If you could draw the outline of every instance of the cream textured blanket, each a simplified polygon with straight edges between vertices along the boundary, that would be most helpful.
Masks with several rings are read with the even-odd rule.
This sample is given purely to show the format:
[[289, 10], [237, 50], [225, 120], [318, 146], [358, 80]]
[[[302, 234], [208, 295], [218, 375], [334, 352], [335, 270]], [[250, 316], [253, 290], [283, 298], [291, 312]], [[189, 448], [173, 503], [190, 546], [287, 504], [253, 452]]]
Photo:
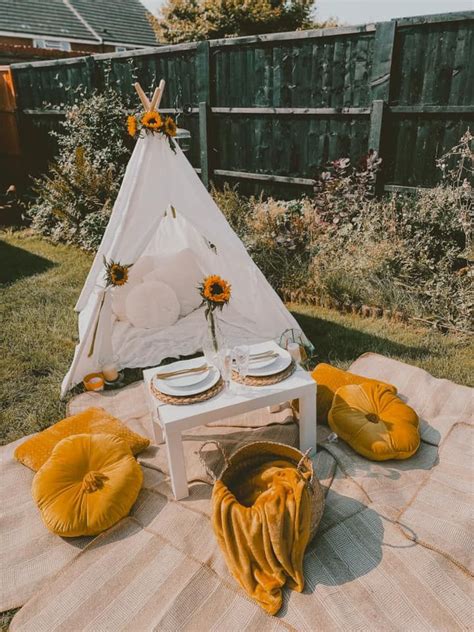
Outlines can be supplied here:
[[[326, 506], [317, 536], [308, 547], [304, 567], [306, 585], [303, 594], [287, 591], [278, 617], [268, 616], [244, 594], [228, 572], [210, 527], [210, 486], [198, 480], [205, 478], [195, 452], [203, 440], [216, 437], [230, 449], [259, 436], [296, 445], [298, 429], [287, 410], [275, 415], [262, 412], [189, 431], [184, 442], [189, 480], [193, 480], [190, 498], [177, 502], [171, 497], [163, 446], [151, 447], [141, 459], [145, 477], [144, 487], [130, 517], [95, 539], [62, 540], [44, 530], [30, 496], [31, 472], [12, 460], [15, 443], [2, 448], [0, 542], [2, 557], [0, 609], [24, 605], [12, 621], [11, 630], [45, 631], [162, 630], [222, 631], [309, 630], [466, 630], [472, 628], [472, 443], [473, 402], [471, 389], [433, 378], [422, 370], [373, 354], [365, 354], [352, 365], [352, 371], [394, 383], [422, 420], [422, 445], [416, 456], [405, 462], [369, 463], [340, 442], [327, 443], [328, 428], [318, 427], [319, 450], [314, 460], [316, 472], [327, 491]], [[71, 414], [92, 404], [103, 406], [142, 433], [149, 425], [141, 383], [107, 397], [99, 394], [81, 394], [70, 403]], [[210, 453], [211, 466], [218, 467], [217, 454]]]

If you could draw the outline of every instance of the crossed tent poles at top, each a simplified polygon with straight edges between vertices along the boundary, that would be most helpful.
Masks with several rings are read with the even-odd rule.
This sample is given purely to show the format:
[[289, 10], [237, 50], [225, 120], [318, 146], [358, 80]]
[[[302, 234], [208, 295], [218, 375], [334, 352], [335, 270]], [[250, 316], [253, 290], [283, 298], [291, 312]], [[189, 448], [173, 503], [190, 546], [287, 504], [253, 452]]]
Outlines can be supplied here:
[[145, 111], [153, 111], [158, 110], [163, 94], [165, 87], [165, 80], [161, 79], [159, 83], [158, 87], [156, 87], [150, 101], [141, 86], [139, 82], [134, 83], [133, 85], [138, 95], [143, 106]]

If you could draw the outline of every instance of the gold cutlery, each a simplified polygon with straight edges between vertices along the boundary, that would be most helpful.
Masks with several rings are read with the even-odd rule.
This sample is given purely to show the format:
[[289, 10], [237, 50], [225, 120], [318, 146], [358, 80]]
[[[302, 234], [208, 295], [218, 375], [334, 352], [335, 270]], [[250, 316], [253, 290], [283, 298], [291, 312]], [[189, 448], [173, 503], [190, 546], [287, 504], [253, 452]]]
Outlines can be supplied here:
[[166, 379], [177, 376], [181, 376], [187, 374], [203, 372], [209, 369], [209, 367], [207, 364], [203, 364], [203, 365], [196, 367], [185, 368], [178, 370], [168, 372], [156, 373], [155, 377], [159, 379]]
[[269, 352], [264, 352], [256, 354], [251, 354], [250, 357], [250, 361], [254, 360], [256, 361], [264, 359], [273, 357], [277, 357], [279, 355], [278, 352], [272, 351], [267, 351]]

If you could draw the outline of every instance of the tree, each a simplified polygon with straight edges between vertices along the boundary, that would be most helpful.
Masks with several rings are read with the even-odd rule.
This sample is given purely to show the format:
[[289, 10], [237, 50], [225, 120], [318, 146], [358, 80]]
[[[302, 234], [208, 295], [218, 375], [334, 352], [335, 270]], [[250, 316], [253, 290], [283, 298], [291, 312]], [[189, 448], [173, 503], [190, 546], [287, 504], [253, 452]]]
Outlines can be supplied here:
[[316, 27], [311, 19], [315, 0], [166, 0], [159, 15], [150, 18], [159, 42], [174, 43], [276, 32], [288, 31]]

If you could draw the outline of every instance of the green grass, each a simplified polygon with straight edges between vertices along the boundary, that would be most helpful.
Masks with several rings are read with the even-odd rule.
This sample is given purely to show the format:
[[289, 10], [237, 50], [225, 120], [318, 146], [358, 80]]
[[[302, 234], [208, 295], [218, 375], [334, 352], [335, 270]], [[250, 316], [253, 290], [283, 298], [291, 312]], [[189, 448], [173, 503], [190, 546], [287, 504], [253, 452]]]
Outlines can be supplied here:
[[[0, 242], [0, 343], [2, 351], [0, 358], [0, 440], [5, 443], [42, 429], [62, 418], [65, 412], [65, 403], [59, 400], [60, 383], [69, 366], [77, 339], [76, 316], [73, 309], [93, 257], [73, 247], [54, 245], [25, 231], [2, 235]], [[435, 376], [448, 378], [460, 383], [468, 384], [474, 375], [473, 344], [454, 336], [383, 320], [363, 319], [357, 316], [341, 314], [327, 309], [291, 304], [291, 309], [316, 347], [317, 359], [345, 368], [361, 354], [367, 351], [374, 351], [424, 368]]]
[[474, 348], [473, 339], [452, 334], [446, 335], [434, 330], [381, 319], [363, 318], [356, 315], [342, 314], [333, 310], [317, 307], [289, 304], [290, 309], [316, 348], [317, 360], [327, 362], [345, 369], [361, 354], [368, 351], [375, 352], [423, 368], [436, 377], [448, 379], [461, 384], [472, 386], [474, 378]]
[[0, 241], [0, 347], [2, 351], [0, 358], [0, 400], [2, 404], [0, 415], [0, 439], [5, 443], [44, 428], [62, 417], [65, 411], [65, 404], [59, 401], [59, 389], [61, 381], [71, 361], [77, 339], [76, 317], [73, 308], [79, 292], [91, 263], [92, 257], [72, 247], [53, 245], [39, 238], [30, 236], [26, 233], [15, 233], [11, 235], [3, 235]]

